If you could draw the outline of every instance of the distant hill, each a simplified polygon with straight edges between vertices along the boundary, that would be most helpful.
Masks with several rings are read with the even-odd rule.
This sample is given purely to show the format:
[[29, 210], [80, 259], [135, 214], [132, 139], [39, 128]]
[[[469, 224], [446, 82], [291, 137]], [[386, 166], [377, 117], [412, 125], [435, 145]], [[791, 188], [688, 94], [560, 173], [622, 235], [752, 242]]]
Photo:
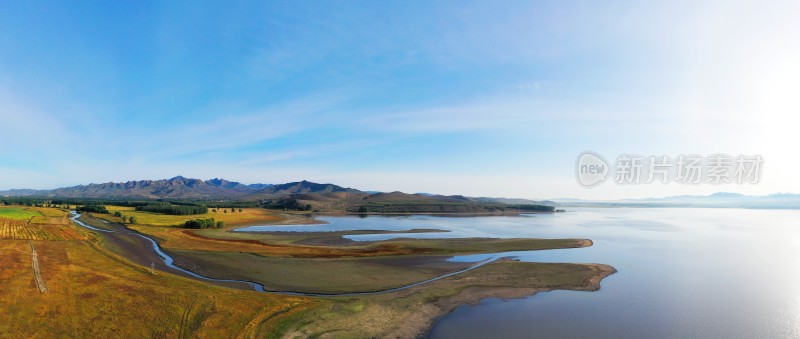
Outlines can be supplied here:
[[0, 191], [0, 196], [24, 196], [39, 195], [44, 193], [42, 192], [48, 192], [44, 190], [26, 189], [12, 189], [10, 190], [4, 191]]
[[492, 203], [515, 204], [531, 204], [535, 205], [556, 206], [559, 204], [555, 201], [545, 200], [535, 200], [515, 198], [497, 198], [483, 197], [473, 198], [479, 202], [488, 203]]
[[419, 193], [411, 194], [396, 191], [387, 193], [383, 192], [372, 194], [363, 198], [363, 200], [374, 203], [391, 202], [407, 202], [411, 201], [416, 202], [435, 202], [440, 203], [444, 202], [449, 203], [478, 203], [479, 201], [475, 199], [457, 195], [448, 196]]
[[258, 192], [258, 193], [275, 194], [279, 195], [286, 194], [320, 193], [331, 193], [338, 192], [357, 193], [361, 193], [361, 191], [350, 188], [346, 188], [332, 184], [322, 184], [310, 182], [305, 180], [300, 182], [294, 182], [283, 184], [273, 185]]
[[555, 210], [550, 206], [545, 206], [536, 204], [524, 203], [510, 204], [497, 201], [489, 201], [485, 198], [473, 198], [460, 195], [436, 195], [423, 193], [409, 194], [395, 191], [388, 193], [378, 193], [364, 196], [360, 203], [350, 205], [348, 209], [352, 212], [406, 213], [500, 213], [526, 211], [533, 211], [538, 212]]

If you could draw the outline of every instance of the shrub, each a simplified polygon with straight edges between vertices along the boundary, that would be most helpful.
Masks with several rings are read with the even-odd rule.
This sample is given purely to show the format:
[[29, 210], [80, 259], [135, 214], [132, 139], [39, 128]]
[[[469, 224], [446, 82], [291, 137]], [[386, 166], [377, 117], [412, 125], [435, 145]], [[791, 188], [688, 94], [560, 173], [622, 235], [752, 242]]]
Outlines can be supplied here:
[[80, 212], [90, 212], [95, 213], [108, 214], [109, 212], [106, 208], [105, 206], [101, 205], [90, 204], [88, 205], [80, 206], [76, 209]]
[[199, 229], [214, 228], [219, 224], [215, 222], [214, 218], [209, 218], [207, 219], [195, 219], [186, 221], [184, 225], [185, 228]]

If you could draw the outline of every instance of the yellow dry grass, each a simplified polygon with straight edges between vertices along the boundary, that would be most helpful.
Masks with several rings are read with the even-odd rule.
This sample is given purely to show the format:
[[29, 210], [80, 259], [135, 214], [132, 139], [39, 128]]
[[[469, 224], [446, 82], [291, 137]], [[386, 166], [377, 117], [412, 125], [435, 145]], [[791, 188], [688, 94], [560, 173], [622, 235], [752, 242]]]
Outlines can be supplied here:
[[162, 272], [150, 273], [147, 269], [104, 253], [86, 241], [34, 241], [37, 251], [43, 277], [48, 287], [48, 293], [38, 293], [33, 278], [28, 241], [12, 240], [0, 240], [0, 305], [0, 337], [154, 337], [167, 338], [190, 337], [263, 337], [280, 322], [298, 312], [315, 307], [319, 302], [308, 298], [270, 295], [262, 293], [217, 287]]
[[33, 218], [31, 222], [39, 224], [60, 225], [66, 225], [71, 223], [68, 218], [68, 211], [62, 209], [45, 207], [28, 207], [27, 209], [37, 212], [42, 215]]
[[213, 218], [218, 221], [223, 221], [227, 226], [253, 224], [263, 222], [269, 222], [281, 219], [272, 212], [261, 208], [244, 208], [240, 213], [237, 208], [235, 212], [231, 212], [229, 208], [226, 213], [219, 211], [215, 213], [209, 209], [209, 213], [197, 215], [188, 215], [184, 216], [160, 214], [149, 212], [137, 211], [132, 207], [128, 207], [107, 205], [110, 214], [92, 214], [96, 217], [100, 218], [113, 222], [121, 222], [121, 218], [113, 216], [114, 212], [119, 212], [125, 216], [135, 216], [138, 224], [157, 226], [174, 226], [183, 225], [186, 221], [194, 219], [200, 219]]

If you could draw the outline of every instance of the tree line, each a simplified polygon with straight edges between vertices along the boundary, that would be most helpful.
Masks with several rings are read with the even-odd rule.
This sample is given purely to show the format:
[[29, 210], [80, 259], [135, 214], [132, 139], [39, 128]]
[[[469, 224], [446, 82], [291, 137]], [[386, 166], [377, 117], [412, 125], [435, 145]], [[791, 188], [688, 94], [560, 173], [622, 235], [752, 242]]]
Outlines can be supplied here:
[[204, 214], [208, 213], [208, 207], [201, 205], [175, 205], [164, 202], [155, 203], [139, 206], [135, 206], [135, 210], [165, 214], [176, 215], [189, 215]]
[[539, 205], [510, 205], [509, 208], [512, 209], [516, 209], [528, 211], [545, 212], [553, 212], [555, 211], [555, 207], [553, 206]]
[[184, 225], [185, 228], [199, 229], [216, 228], [224, 228], [224, 221], [217, 221], [213, 218], [209, 218], [207, 219], [195, 219], [186, 221]]
[[106, 207], [102, 205], [92, 204], [88, 204], [81, 206], [77, 206], [76, 210], [80, 212], [88, 212], [95, 213], [108, 214], [109, 212]]

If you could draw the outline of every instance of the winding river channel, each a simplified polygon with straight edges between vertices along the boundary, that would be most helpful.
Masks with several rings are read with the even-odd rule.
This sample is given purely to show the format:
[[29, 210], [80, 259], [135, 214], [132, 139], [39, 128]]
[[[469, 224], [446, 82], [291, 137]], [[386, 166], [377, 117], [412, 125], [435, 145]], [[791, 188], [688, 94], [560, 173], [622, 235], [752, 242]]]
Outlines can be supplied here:
[[[73, 210], [71, 219], [78, 225], [93, 231], [101, 232], [101, 235], [109, 235], [127, 237], [137, 237], [142, 239], [149, 243], [152, 247], [153, 252], [161, 261], [167, 267], [174, 273], [176, 271], [181, 273], [181, 275], [230, 287], [230, 284], [244, 284], [257, 291], [269, 293], [289, 295], [322, 297], [339, 296], [353, 296], [378, 294], [395, 292], [415, 287], [460, 274], [464, 273], [477, 268], [501, 258], [500, 256], [491, 256], [483, 258], [467, 268], [459, 270], [414, 283], [394, 288], [382, 290], [344, 293], [311, 293], [291, 291], [284, 291], [267, 289], [264, 285], [251, 281], [231, 279], [221, 279], [204, 276], [183, 268], [175, 264], [173, 257], [166, 253], [154, 239], [140, 233], [129, 230], [120, 225], [114, 229], [98, 228], [87, 224], [80, 220], [81, 214], [77, 213]], [[115, 226], [115, 224], [107, 224], [109, 228]], [[126, 253], [118, 253], [123, 255]]]

